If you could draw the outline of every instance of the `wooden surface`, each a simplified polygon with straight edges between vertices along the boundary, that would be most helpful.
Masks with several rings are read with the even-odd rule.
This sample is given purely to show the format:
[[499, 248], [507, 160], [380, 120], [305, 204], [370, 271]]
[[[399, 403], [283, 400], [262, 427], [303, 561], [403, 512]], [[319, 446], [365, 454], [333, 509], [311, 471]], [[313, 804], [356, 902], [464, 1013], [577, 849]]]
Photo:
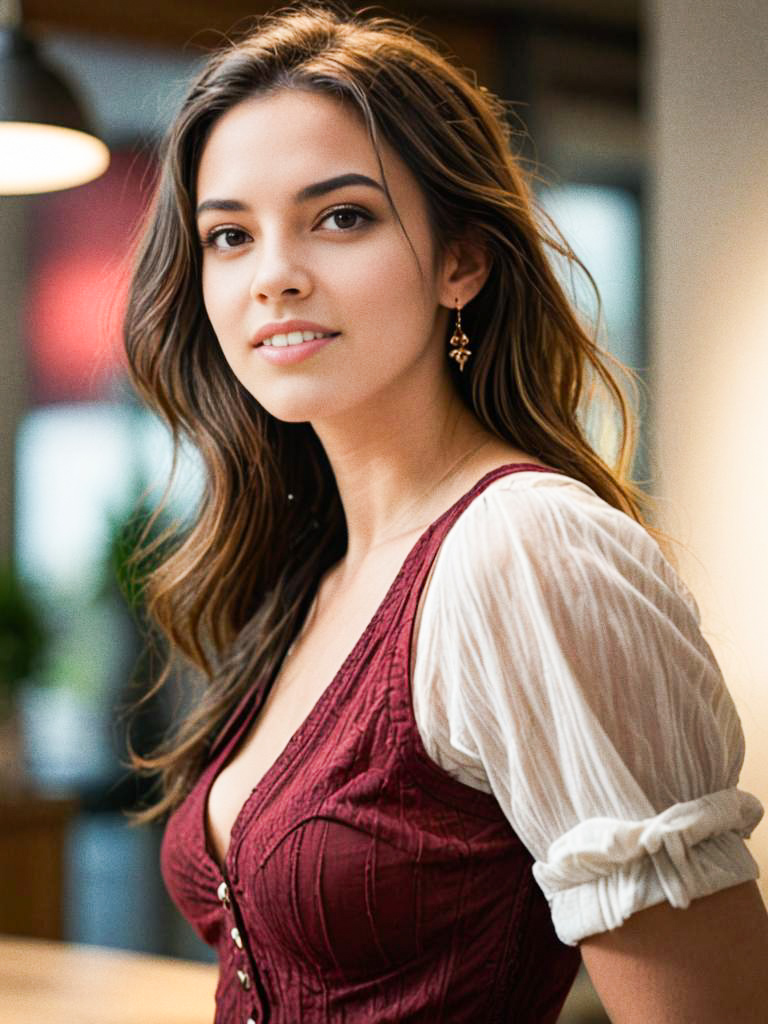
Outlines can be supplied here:
[[[218, 969], [212, 965], [86, 946], [0, 936], [0, 1023], [5, 1024], [36, 1024], [41, 1021], [56, 1024], [211, 1024], [214, 1014], [214, 995]], [[590, 985], [585, 972], [581, 972], [559, 1019], [559, 1024], [600, 1024], [608, 1021]]]
[[62, 937], [63, 891], [67, 834], [77, 808], [76, 800], [46, 797], [30, 792], [20, 791], [14, 794], [0, 793], [0, 932], [46, 939], [57, 939]]
[[0, 1021], [4, 1024], [36, 1024], [44, 1022], [59, 1024], [211, 1024], [214, 1016], [214, 995], [217, 973], [216, 966], [87, 946], [0, 936]]

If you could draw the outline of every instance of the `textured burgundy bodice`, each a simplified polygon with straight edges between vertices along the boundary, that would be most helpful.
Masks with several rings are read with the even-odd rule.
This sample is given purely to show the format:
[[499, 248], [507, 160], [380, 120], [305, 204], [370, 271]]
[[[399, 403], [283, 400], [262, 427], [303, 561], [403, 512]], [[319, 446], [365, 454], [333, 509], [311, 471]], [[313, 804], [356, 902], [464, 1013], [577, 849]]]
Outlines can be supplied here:
[[476, 495], [501, 475], [538, 466], [507, 463], [489, 472], [420, 536], [358, 642], [286, 748], [250, 794], [234, 824], [223, 873], [206, 841], [205, 806], [212, 780], [236, 748], [259, 707], [251, 696], [240, 703], [191, 793], [170, 817], [163, 842], [162, 869], [171, 896], [202, 938], [217, 948], [220, 965], [215, 1024], [343, 1024], [396, 1024], [544, 1024], [555, 1021], [580, 963], [579, 949], [561, 944], [554, 932], [546, 900], [531, 875], [532, 858], [511, 827], [493, 796], [465, 785], [436, 765], [425, 751], [413, 713], [409, 682], [411, 637], [420, 594], [439, 546], [455, 520]]

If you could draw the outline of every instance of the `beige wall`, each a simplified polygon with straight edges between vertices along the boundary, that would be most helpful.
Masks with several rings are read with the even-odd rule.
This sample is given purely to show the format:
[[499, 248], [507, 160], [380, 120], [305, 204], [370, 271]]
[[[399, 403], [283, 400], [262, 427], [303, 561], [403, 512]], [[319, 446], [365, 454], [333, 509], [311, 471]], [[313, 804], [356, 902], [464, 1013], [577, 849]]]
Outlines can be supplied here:
[[[680, 553], [682, 571], [701, 607], [704, 633], [720, 662], [741, 715], [747, 742], [747, 758], [741, 784], [768, 805], [768, 5], [762, 0], [698, 0], [651, 0], [647, 13], [650, 58], [646, 83], [652, 139], [650, 289], [652, 309], [651, 332], [655, 418], [653, 429], [657, 489], [665, 501], [661, 525], [689, 547]], [[763, 894], [768, 899], [768, 820], [763, 819], [749, 845], [761, 868]]]

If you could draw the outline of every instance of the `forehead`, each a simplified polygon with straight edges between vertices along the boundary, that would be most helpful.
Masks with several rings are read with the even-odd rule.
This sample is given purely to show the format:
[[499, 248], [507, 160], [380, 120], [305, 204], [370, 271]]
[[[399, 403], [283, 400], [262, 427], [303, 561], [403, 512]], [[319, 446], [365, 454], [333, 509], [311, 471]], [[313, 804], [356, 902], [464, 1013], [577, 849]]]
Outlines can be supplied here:
[[[200, 198], [211, 192], [263, 189], [266, 198], [333, 175], [353, 171], [366, 174], [381, 183], [381, 170], [362, 115], [351, 103], [329, 95], [301, 90], [283, 90], [275, 94], [248, 98], [230, 109], [216, 121], [204, 146], [197, 173], [197, 191]], [[379, 144], [387, 183], [392, 191], [416, 186], [402, 162], [385, 142]]]

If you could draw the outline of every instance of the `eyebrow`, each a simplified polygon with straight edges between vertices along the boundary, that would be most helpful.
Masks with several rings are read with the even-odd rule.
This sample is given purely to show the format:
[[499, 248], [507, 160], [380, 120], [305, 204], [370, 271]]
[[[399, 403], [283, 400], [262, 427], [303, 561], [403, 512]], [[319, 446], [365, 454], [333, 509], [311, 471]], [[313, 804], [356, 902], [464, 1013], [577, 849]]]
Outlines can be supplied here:
[[[357, 173], [350, 172], [306, 186], [296, 194], [295, 201], [300, 202], [319, 197], [337, 189], [350, 185], [362, 185], [374, 188], [384, 193], [384, 189], [380, 183], [365, 175]], [[198, 206], [196, 212], [196, 217], [208, 210], [235, 212], [243, 212], [251, 210], [248, 205], [238, 200], [230, 199], [214, 199], [203, 200]]]

